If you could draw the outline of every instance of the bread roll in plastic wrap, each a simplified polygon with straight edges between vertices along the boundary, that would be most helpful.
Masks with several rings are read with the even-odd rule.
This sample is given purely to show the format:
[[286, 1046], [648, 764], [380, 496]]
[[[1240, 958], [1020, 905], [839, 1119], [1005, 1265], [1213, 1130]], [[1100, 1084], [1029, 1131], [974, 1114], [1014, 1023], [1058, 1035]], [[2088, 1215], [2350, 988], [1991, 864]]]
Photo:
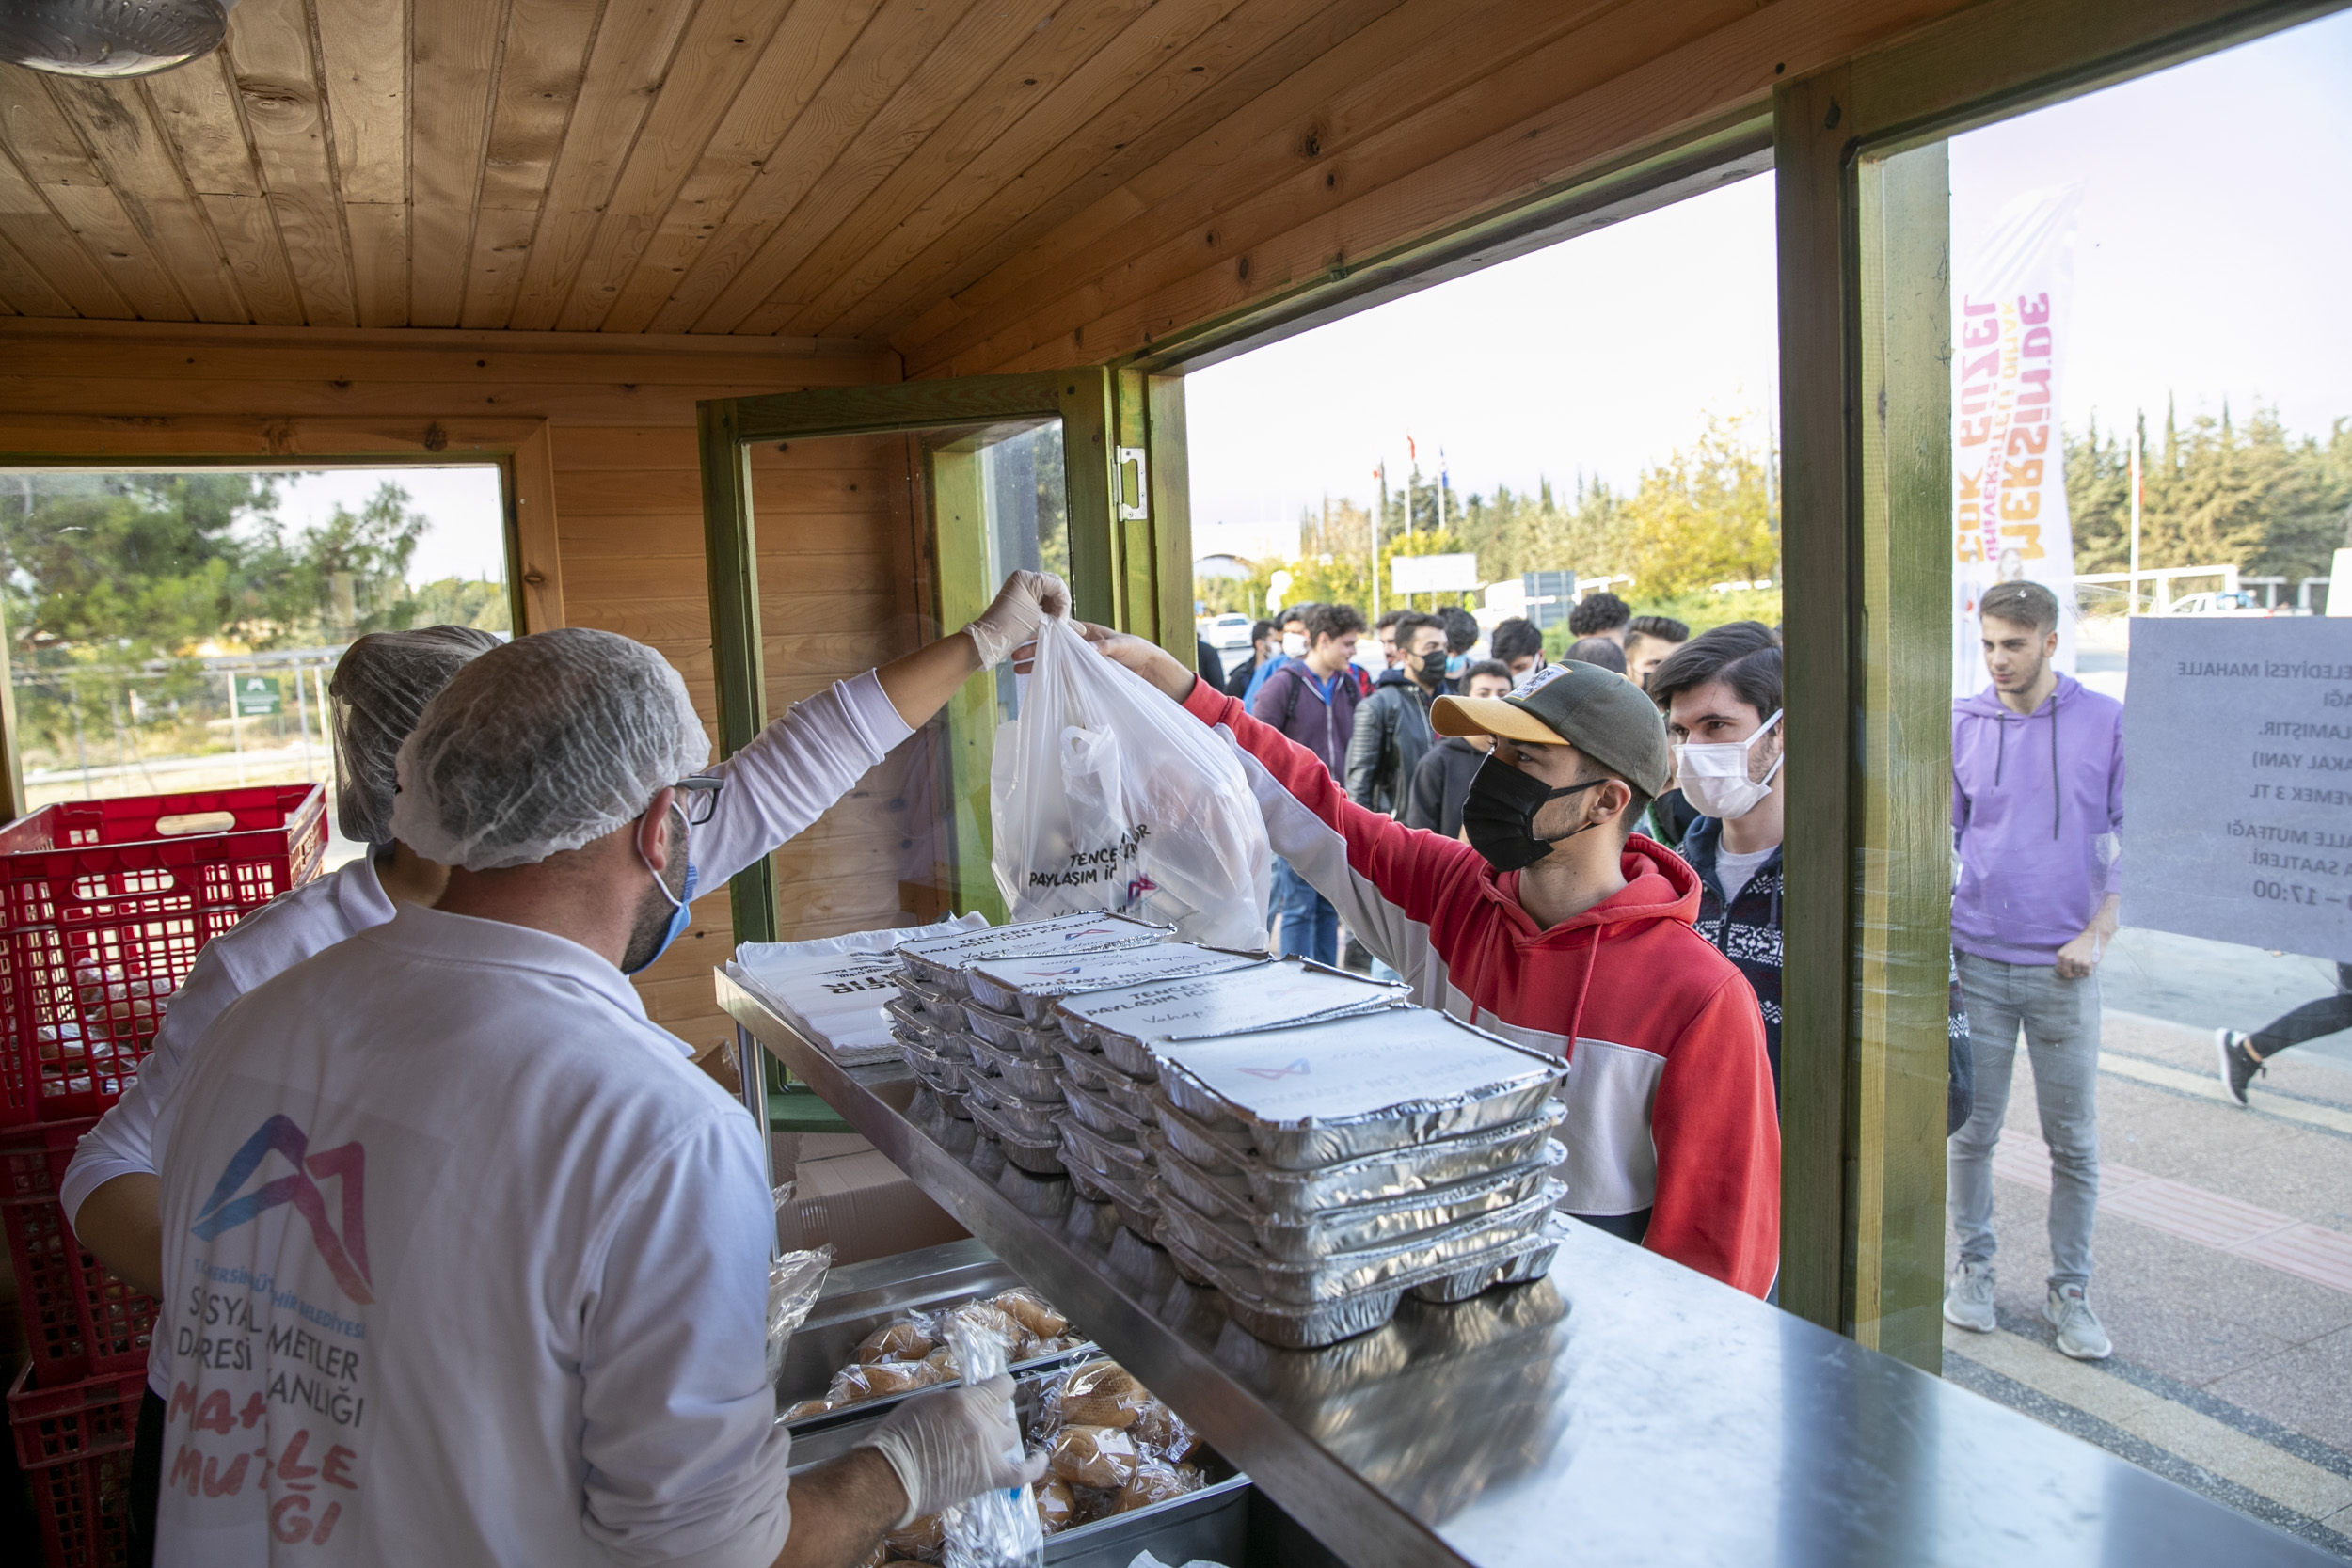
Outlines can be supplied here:
[[1120, 1430], [1094, 1425], [1068, 1425], [1055, 1434], [1048, 1449], [1051, 1473], [1075, 1485], [1109, 1490], [1123, 1486], [1135, 1474], [1142, 1457], [1132, 1436]]

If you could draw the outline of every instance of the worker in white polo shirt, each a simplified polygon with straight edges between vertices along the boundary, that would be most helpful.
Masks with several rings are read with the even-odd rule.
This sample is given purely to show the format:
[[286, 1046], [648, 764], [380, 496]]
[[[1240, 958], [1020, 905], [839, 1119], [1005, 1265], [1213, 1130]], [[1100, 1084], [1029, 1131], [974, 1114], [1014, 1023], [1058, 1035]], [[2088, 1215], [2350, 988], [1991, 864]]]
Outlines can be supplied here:
[[991, 1488], [1027, 1481], [1006, 1380], [912, 1399], [851, 1453], [787, 1483], [789, 1446], [765, 1373], [764, 1320], [773, 1216], [755, 1125], [645, 1017], [625, 973], [649, 961], [681, 927], [691, 834], [675, 781], [699, 776], [708, 746], [677, 673], [652, 650], [609, 633], [572, 629], [532, 636], [475, 658], [429, 705], [401, 752], [393, 835], [450, 873], [437, 908], [414, 905], [248, 991], [212, 1024], [161, 1115], [162, 1367], [168, 1383], [156, 1561], [240, 1566], [297, 1551], [364, 1562], [855, 1564], [890, 1528]]

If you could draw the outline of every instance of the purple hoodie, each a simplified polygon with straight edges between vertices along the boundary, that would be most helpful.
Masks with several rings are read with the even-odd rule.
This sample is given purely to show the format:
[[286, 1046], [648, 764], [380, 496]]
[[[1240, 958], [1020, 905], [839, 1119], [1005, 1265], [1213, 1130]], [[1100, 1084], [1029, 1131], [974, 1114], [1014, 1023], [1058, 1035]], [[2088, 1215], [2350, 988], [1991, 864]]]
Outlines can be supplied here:
[[2122, 705], [2060, 673], [2052, 695], [2029, 717], [2008, 710], [1993, 688], [1953, 703], [1953, 823], [1960, 871], [1952, 910], [1952, 944], [1963, 953], [2018, 965], [2053, 966], [2058, 948], [2081, 933], [2106, 895], [2121, 892], [2120, 852], [2123, 790]]

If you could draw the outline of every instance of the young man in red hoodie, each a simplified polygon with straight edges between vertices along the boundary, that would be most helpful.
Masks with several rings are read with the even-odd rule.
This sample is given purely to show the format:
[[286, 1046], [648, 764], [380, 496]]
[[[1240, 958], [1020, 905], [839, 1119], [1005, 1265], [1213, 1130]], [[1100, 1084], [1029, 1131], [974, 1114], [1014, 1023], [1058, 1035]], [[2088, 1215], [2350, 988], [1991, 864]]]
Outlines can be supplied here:
[[1336, 906], [1351, 928], [1414, 986], [1415, 1000], [1569, 1061], [1563, 1210], [1756, 1296], [1768, 1293], [1778, 1269], [1779, 1131], [1758, 1004], [1740, 974], [1692, 929], [1700, 888], [1689, 866], [1630, 828], [1671, 772], [1663, 721], [1637, 686], [1615, 674], [1575, 663], [1540, 670], [1505, 698], [1439, 698], [1431, 717], [1439, 735], [1492, 735], [1495, 748], [1474, 780], [1463, 813], [1469, 845], [1413, 829], [1352, 803], [1320, 758], [1258, 721], [1149, 641], [1088, 626], [1088, 640], [1238, 742], [1275, 850]]

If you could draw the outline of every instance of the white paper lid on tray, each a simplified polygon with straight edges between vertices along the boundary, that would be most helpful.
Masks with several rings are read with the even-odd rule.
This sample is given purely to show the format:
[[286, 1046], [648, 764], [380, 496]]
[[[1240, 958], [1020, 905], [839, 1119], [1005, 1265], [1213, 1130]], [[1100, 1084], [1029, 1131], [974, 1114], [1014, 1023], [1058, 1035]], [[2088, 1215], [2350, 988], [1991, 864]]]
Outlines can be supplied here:
[[1408, 988], [1286, 959], [1242, 971], [1186, 978], [1077, 996], [1057, 1005], [1059, 1012], [1082, 1027], [1145, 1041], [1216, 1036], [1269, 1028], [1401, 1004], [1410, 995]]
[[1157, 1054], [1249, 1120], [1279, 1125], [1343, 1121], [1383, 1115], [1400, 1107], [1473, 1101], [1550, 1083], [1560, 1075], [1560, 1065], [1427, 1008], [1397, 1008], [1309, 1025], [1215, 1039], [1176, 1041], [1154, 1047]]
[[898, 993], [898, 946], [911, 939], [932, 939], [988, 929], [978, 915], [970, 915], [916, 929], [890, 928], [797, 942], [739, 944], [728, 973], [783, 1013], [803, 1034], [840, 1055], [865, 1053], [896, 1053], [882, 1003]]
[[1183, 942], [1163, 942], [1102, 952], [1040, 954], [989, 959], [970, 965], [971, 974], [1006, 992], [1028, 996], [1059, 996], [1131, 987], [1139, 984], [1241, 970], [1268, 963], [1266, 956], [1236, 953]]
[[1056, 953], [1076, 953], [1156, 943], [1171, 935], [1174, 927], [1143, 922], [1110, 913], [1063, 915], [1053, 919], [971, 930], [899, 943], [898, 950], [901, 956], [934, 968], [963, 968], [986, 959]]

